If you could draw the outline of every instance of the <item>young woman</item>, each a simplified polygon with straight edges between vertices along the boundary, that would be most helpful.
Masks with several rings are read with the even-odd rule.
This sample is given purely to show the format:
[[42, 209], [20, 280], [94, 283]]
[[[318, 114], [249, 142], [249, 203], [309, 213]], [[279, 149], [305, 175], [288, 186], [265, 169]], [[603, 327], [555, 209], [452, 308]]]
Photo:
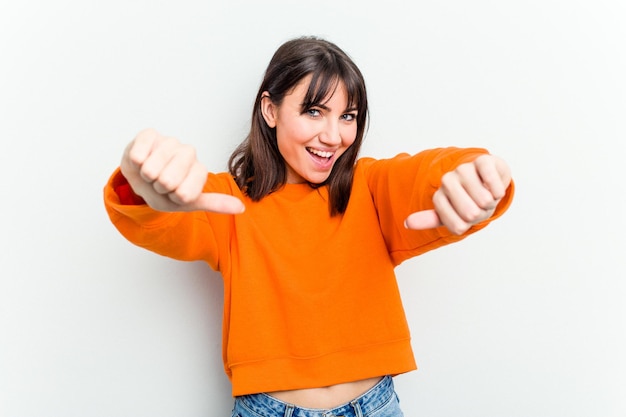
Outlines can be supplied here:
[[461, 239], [481, 229], [508, 209], [513, 193], [508, 164], [482, 149], [434, 149], [382, 160], [357, 157], [365, 132], [368, 105], [364, 80], [358, 68], [346, 54], [331, 42], [314, 38], [299, 38], [284, 43], [273, 56], [257, 95], [249, 135], [230, 157], [228, 173], [209, 173], [197, 159], [193, 148], [151, 130], [141, 131], [125, 150], [120, 168], [111, 177], [105, 189], [105, 203], [112, 222], [128, 240], [151, 251], [180, 260], [204, 260], [224, 277], [223, 360], [235, 399], [234, 416], [402, 416], [391, 376], [416, 369], [409, 333], [393, 269], [404, 260]]

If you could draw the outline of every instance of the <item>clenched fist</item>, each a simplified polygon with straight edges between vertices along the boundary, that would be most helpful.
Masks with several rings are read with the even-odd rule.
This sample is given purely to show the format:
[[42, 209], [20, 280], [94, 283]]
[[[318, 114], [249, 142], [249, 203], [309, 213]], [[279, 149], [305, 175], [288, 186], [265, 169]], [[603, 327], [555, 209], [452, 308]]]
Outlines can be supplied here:
[[408, 216], [405, 222], [407, 228], [417, 230], [445, 226], [454, 234], [459, 235], [463, 234], [473, 225], [489, 218], [494, 212], [500, 200], [506, 195], [506, 191], [511, 182], [511, 172], [505, 161], [493, 155], [482, 155], [472, 162], [461, 164], [454, 170], [443, 175], [440, 188], [433, 195], [434, 210], [427, 210], [414, 213]]
[[227, 214], [238, 214], [244, 211], [245, 207], [241, 200], [233, 196], [219, 193], [204, 193], [203, 188], [207, 178], [207, 170], [197, 159], [195, 149], [189, 145], [182, 144], [174, 138], [162, 136], [153, 129], [148, 129], [141, 132], [129, 143], [124, 152], [121, 163], [121, 171], [136, 194], [143, 198], [148, 205], [156, 210], [163, 211], [208, 211]]

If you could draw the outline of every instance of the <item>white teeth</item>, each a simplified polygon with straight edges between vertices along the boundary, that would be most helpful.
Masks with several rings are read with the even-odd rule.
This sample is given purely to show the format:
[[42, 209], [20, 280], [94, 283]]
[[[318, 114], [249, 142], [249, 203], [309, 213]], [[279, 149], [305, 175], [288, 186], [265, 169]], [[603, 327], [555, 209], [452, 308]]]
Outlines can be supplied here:
[[327, 152], [318, 150], [311, 148], [307, 148], [307, 149], [309, 152], [321, 157], [326, 158], [330, 158], [332, 155], [333, 157], [333, 152]]

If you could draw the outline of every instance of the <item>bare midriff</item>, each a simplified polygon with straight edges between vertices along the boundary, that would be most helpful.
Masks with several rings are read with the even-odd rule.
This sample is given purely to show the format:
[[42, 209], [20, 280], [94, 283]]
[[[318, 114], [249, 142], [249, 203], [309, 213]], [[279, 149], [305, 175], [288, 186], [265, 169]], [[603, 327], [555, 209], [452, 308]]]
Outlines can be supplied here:
[[375, 377], [367, 379], [325, 387], [272, 392], [267, 394], [283, 402], [306, 408], [330, 409], [347, 403], [365, 393], [377, 384], [383, 377]]

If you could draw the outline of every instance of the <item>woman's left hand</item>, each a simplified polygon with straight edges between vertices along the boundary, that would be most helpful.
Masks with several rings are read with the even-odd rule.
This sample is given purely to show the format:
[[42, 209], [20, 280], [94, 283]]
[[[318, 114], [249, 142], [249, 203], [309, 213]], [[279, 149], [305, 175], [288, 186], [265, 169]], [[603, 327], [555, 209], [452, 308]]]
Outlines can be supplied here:
[[494, 212], [499, 201], [504, 197], [511, 182], [510, 168], [504, 160], [492, 155], [482, 155], [472, 162], [461, 164], [454, 170], [443, 175], [440, 188], [433, 195], [434, 210], [428, 210], [412, 213], [405, 221], [405, 225], [408, 229], [421, 230], [444, 226], [453, 234], [460, 235], [466, 232], [471, 226], [489, 218]]

